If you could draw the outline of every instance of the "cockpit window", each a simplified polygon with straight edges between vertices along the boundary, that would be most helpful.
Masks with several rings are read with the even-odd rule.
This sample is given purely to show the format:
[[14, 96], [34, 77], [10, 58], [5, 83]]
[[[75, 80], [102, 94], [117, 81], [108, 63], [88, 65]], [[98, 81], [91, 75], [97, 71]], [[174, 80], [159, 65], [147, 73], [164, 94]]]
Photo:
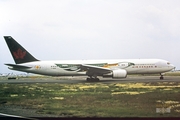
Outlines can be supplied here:
[[167, 62], [168, 65], [171, 65], [169, 64], [171, 63]]

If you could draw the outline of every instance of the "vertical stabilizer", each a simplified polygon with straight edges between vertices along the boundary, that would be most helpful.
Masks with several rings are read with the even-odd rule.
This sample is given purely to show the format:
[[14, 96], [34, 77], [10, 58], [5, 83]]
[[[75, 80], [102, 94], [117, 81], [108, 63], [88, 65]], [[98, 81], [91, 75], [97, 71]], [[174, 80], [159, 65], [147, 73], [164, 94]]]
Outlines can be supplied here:
[[4, 38], [8, 46], [11, 53], [16, 64], [27, 63], [27, 62], [40, 61], [38, 60], [34, 57], [24, 48], [10, 36], [4, 36]]

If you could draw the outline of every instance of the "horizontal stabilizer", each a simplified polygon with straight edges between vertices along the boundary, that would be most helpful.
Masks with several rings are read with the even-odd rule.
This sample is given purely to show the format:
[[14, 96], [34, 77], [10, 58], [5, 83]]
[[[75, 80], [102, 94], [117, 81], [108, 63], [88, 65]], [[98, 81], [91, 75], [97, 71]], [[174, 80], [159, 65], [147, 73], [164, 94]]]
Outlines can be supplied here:
[[18, 69], [24, 69], [31, 68], [33, 67], [20, 65], [14, 64], [5, 64], [5, 65]]

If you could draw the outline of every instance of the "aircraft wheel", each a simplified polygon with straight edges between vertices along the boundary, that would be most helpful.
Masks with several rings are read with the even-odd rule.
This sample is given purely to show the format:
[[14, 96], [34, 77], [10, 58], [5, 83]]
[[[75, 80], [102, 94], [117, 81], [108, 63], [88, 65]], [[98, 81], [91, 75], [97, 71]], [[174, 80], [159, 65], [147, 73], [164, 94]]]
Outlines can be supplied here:
[[165, 78], [162, 76], [159, 78], [162, 80]]
[[95, 78], [95, 81], [99, 81], [99, 78]]
[[99, 80], [99, 78], [87, 78], [86, 80], [89, 82], [98, 82]]
[[91, 78], [87, 78], [86, 81], [91, 81]]

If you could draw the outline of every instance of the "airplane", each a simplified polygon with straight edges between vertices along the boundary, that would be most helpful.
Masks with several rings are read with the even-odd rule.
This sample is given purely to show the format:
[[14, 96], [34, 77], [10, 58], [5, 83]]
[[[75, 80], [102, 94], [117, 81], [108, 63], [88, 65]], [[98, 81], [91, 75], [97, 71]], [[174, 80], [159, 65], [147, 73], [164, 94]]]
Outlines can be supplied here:
[[24, 48], [16, 41], [10, 36], [4, 36], [4, 38], [8, 46], [12, 56], [16, 64], [4, 64], [10, 67], [7, 67], [12, 70], [15, 70], [29, 73], [33, 73], [42, 75], [55, 76], [88, 76], [86, 80], [89, 81], [99, 81], [99, 76], [101, 76], [105, 78], [116, 78], [114, 79], [126, 78], [128, 74], [160, 74], [160, 79], [164, 79], [163, 74], [164, 76], [164, 73], [172, 70], [175, 69], [174, 65], [169, 62], [165, 60], [159, 59], [128, 59], [96, 60], [72, 60], [46, 61], [42, 61], [37, 59], [33, 56]]

